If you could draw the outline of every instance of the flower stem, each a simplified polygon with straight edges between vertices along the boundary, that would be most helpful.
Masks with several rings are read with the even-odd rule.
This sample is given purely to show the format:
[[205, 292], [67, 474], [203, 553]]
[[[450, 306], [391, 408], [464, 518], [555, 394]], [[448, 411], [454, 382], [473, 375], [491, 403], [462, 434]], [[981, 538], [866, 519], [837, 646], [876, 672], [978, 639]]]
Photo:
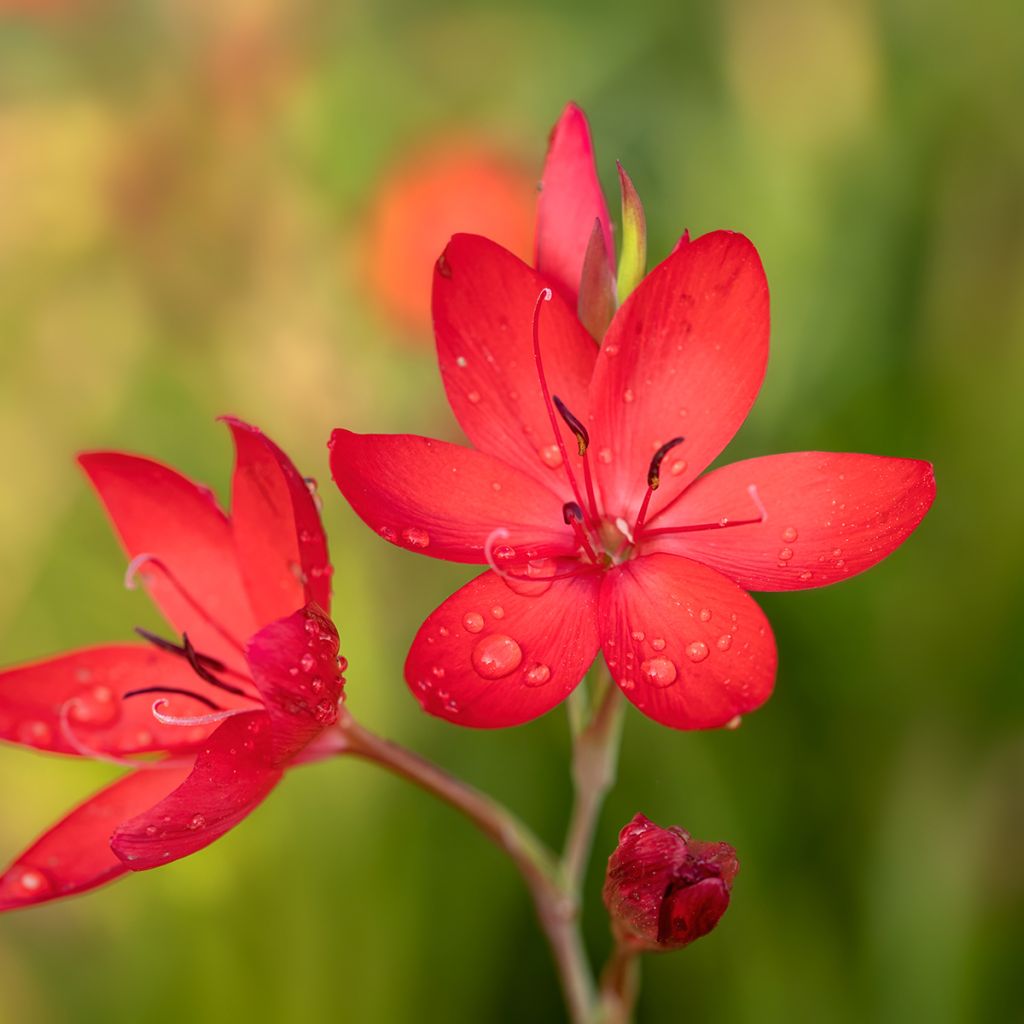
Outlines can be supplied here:
[[639, 988], [639, 960], [637, 952], [625, 948], [617, 943], [601, 974], [599, 1002], [595, 1016], [595, 1024], [630, 1024], [633, 1018], [633, 1011]]
[[550, 851], [519, 818], [499, 803], [416, 754], [363, 728], [343, 709], [337, 727], [343, 739], [336, 752], [355, 755], [375, 763], [432, 794], [462, 813], [511, 858], [524, 879], [532, 898], [539, 921], [551, 948], [573, 1024], [588, 1024], [595, 1002], [595, 986], [577, 924], [577, 902], [562, 883], [559, 867]]
[[579, 903], [592, 845], [597, 821], [605, 797], [615, 780], [624, 705], [619, 689], [611, 680], [606, 669], [601, 668], [596, 680], [593, 713], [588, 724], [574, 735], [572, 762], [572, 771], [575, 795], [561, 866], [566, 890], [575, 902]]

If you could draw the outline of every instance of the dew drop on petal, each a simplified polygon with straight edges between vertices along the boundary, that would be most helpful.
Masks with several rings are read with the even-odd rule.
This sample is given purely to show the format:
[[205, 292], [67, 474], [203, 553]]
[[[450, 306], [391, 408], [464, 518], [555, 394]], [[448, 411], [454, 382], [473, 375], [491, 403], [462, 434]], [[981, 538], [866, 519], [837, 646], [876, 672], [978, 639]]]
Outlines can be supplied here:
[[338, 708], [336, 703], [328, 699], [324, 699], [317, 704], [314, 710], [314, 714], [317, 721], [325, 727], [333, 724], [337, 721], [338, 715]]
[[421, 549], [425, 548], [429, 545], [430, 541], [429, 535], [426, 530], [416, 527], [410, 527], [402, 531], [402, 537], [405, 542], [412, 547]]
[[500, 605], [496, 605], [491, 609], [491, 613], [495, 619], [499, 619], [503, 618], [505, 614], [504, 608]]
[[675, 460], [670, 467], [670, 473], [674, 476], [678, 476], [685, 472], [688, 463], [684, 460]]
[[472, 652], [473, 667], [479, 675], [486, 679], [496, 679], [504, 677], [520, 666], [523, 655], [519, 644], [512, 638], [504, 634], [491, 634], [479, 640]]
[[686, 655], [692, 662], [700, 662], [707, 658], [710, 652], [707, 644], [702, 641], [694, 641], [687, 646], [685, 650]]
[[796, 540], [798, 536], [798, 532], [795, 527], [789, 526], [784, 529], [781, 534], [781, 539], [788, 544]]
[[641, 675], [649, 685], [659, 688], [664, 688], [674, 684], [678, 674], [676, 666], [670, 659], [663, 657], [657, 657], [643, 661], [640, 667]]
[[441, 626], [438, 631], [439, 635], [444, 638], [448, 637], [450, 633], [449, 629], [445, 626]]
[[739, 728], [742, 722], [742, 718], [740, 715], [736, 715], [725, 724], [723, 728], [733, 731]]
[[465, 356], [460, 355], [456, 359], [456, 365], [461, 368], [464, 368], [469, 364]]
[[811, 571], [805, 571], [799, 574], [799, 579], [805, 582], [811, 580], [813, 575]]
[[381, 537], [387, 541], [393, 543], [397, 541], [397, 533], [392, 527], [384, 526], [379, 528], [378, 532]]
[[699, 618], [701, 622], [707, 622], [711, 620], [712, 614], [711, 610], [707, 608], [702, 608], [699, 613]]
[[478, 404], [481, 400], [481, 394], [477, 391], [473, 390], [468, 393], [466, 397], [469, 402], [473, 404]]
[[195, 831], [203, 828], [206, 824], [206, 818], [201, 814], [195, 814], [188, 823], [189, 830]]
[[626, 389], [623, 394], [623, 400], [625, 403], [629, 403], [633, 402], [635, 397], [634, 393], [632, 389]]
[[29, 745], [44, 745], [49, 743], [52, 737], [52, 732], [49, 726], [44, 722], [36, 720], [30, 720], [19, 724], [17, 731], [17, 737], [19, 742]]
[[525, 684], [532, 687], [540, 686], [549, 681], [551, 677], [551, 673], [550, 669], [547, 665], [538, 663], [533, 665], [524, 675], [523, 679]]
[[50, 882], [41, 870], [30, 867], [23, 867], [17, 877], [15, 884], [22, 894], [32, 896], [43, 893], [50, 888]]
[[466, 630], [471, 633], [480, 633], [484, 626], [484, 620], [482, 615], [477, 612], [467, 612], [463, 618], [463, 625]]
[[778, 557], [781, 562], [786, 562], [793, 558], [793, 549], [789, 547], [784, 547], [778, 552]]
[[717, 649], [721, 651], [725, 651], [729, 649], [733, 639], [732, 635], [727, 633], [722, 635], [717, 639], [716, 644]]
[[638, 643], [642, 642], [645, 638], [645, 633], [640, 630], [635, 630], [630, 634], [633, 640]]
[[316, 658], [311, 654], [307, 652], [302, 655], [299, 663], [301, 670], [307, 673], [312, 673], [316, 666]]
[[661, 637], [654, 637], [651, 641], [651, 647], [656, 651], [663, 651], [666, 646], [666, 641]]
[[539, 450], [539, 456], [546, 466], [552, 469], [557, 469], [561, 467], [563, 463], [561, 452], [557, 444], [553, 444], [544, 447]]
[[604, 464], [610, 464], [612, 461], [612, 451], [606, 447], [599, 450], [598, 455], [599, 460]]

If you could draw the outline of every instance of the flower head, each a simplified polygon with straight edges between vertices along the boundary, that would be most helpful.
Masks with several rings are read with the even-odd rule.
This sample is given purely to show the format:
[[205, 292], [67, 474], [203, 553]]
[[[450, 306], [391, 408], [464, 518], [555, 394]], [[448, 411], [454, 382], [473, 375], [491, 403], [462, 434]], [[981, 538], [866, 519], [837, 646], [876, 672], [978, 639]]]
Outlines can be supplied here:
[[284, 453], [257, 429], [229, 419], [237, 453], [230, 520], [209, 491], [156, 461], [109, 451], [84, 455], [79, 460], [103, 502], [130, 560], [127, 582], [141, 580], [180, 641], [137, 630], [144, 642], [96, 646], [0, 672], [0, 739], [43, 750], [119, 763], [132, 770], [74, 810], [25, 850], [0, 877], [0, 911], [89, 890], [128, 872], [158, 867], [201, 849], [236, 825], [263, 800], [291, 764], [317, 756], [317, 740], [337, 718], [343, 683], [337, 633], [329, 618], [331, 570], [324, 536], [311, 490]]
[[578, 684], [600, 648], [620, 690], [645, 714], [673, 728], [726, 726], [768, 699], [778, 661], [769, 623], [746, 590], [794, 590], [831, 584], [867, 569], [893, 551], [920, 522], [935, 495], [932, 468], [924, 461], [808, 451], [751, 459], [704, 473], [739, 428], [760, 389], [768, 353], [768, 288], [758, 255], [746, 237], [725, 230], [682, 241], [663, 262], [641, 279], [594, 342], [610, 266], [608, 215], [597, 187], [586, 121], [570, 106], [553, 134], [539, 213], [536, 270], [482, 236], [456, 235], [435, 268], [433, 307], [440, 370], [449, 401], [473, 448], [407, 435], [360, 435], [338, 429], [331, 441], [333, 478], [356, 512], [387, 541], [433, 557], [490, 566], [426, 618], [406, 662], [406, 681], [427, 711], [466, 726], [493, 727], [523, 723], [553, 708]]
[[603, 894], [616, 938], [620, 944], [637, 951], [667, 951], [680, 948], [711, 931], [728, 907], [732, 882], [739, 868], [735, 850], [727, 843], [698, 842], [679, 827], [660, 828], [640, 813], [620, 831], [618, 845], [609, 860]]

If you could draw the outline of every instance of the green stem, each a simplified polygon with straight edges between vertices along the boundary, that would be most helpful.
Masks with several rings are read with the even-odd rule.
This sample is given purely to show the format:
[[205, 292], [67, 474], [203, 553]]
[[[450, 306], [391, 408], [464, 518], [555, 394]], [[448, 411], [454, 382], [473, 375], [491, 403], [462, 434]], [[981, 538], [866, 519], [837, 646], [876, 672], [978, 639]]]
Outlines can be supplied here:
[[595, 1015], [595, 1024], [630, 1024], [639, 988], [639, 958], [636, 952], [625, 948], [617, 943], [601, 974], [599, 1003]]
[[497, 802], [416, 754], [365, 729], [343, 710], [338, 724], [341, 740], [336, 753], [352, 754], [373, 762], [427, 791], [462, 813], [511, 858], [523, 877], [533, 900], [539, 921], [551, 948], [573, 1024], [588, 1024], [595, 1004], [594, 981], [578, 929], [577, 902], [562, 884], [559, 867], [546, 847], [521, 820]]

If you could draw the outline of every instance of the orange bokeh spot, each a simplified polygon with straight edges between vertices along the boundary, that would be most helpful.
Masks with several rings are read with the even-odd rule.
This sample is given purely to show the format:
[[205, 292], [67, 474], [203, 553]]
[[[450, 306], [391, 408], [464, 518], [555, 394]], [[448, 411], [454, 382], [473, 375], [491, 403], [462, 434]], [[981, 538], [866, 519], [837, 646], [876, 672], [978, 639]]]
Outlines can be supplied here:
[[432, 272], [437, 259], [452, 235], [460, 231], [483, 235], [497, 242], [530, 263], [532, 259], [536, 181], [510, 158], [478, 144], [450, 143], [411, 154], [381, 181], [369, 218], [366, 236], [366, 265], [373, 296], [384, 309], [405, 328], [428, 339], [431, 325], [430, 306]]

